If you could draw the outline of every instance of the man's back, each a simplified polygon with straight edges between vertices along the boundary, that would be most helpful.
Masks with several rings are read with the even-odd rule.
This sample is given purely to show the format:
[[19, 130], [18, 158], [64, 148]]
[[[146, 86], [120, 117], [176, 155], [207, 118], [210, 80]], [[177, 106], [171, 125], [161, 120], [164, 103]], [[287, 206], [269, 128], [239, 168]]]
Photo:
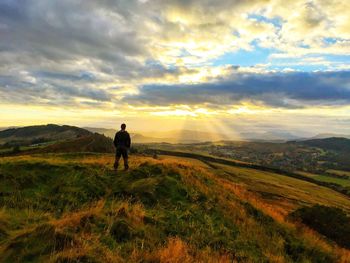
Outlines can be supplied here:
[[121, 130], [117, 132], [114, 139], [114, 144], [116, 148], [124, 147], [129, 148], [131, 143], [131, 141], [130, 136], [128, 132], [124, 130]]

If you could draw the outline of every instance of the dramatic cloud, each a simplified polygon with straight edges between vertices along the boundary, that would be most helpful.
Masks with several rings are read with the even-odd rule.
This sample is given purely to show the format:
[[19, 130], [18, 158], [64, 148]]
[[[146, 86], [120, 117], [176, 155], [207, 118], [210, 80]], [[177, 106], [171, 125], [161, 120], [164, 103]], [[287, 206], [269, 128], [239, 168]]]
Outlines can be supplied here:
[[292, 72], [294, 73], [272, 73], [258, 74], [250, 73], [248, 74], [238, 73], [230, 75], [227, 79], [222, 79], [211, 83], [174, 85], [146, 85], [140, 88], [139, 94], [127, 96], [123, 99], [125, 102], [152, 105], [172, 105], [181, 104], [200, 105], [204, 104], [217, 107], [236, 104], [238, 102], [250, 101], [276, 107], [301, 107], [315, 105], [329, 105], [350, 104], [350, 72], [328, 72], [306, 73]]
[[[100, 110], [113, 115], [117, 110], [121, 114], [145, 114], [145, 106], [150, 114], [163, 114], [176, 110], [178, 114], [187, 114], [183, 107], [190, 111], [195, 107], [198, 113], [221, 114], [232, 110], [232, 106], [249, 105], [263, 109], [305, 109], [312, 108], [329, 107], [327, 111], [339, 112], [349, 105], [350, 13], [350, 1], [338, 0], [188, 0], [64, 0], [58, 1], [36, 0], [0, 0], [0, 99], [2, 104], [14, 109], [19, 106], [63, 107], [68, 110]], [[160, 107], [163, 111], [157, 112]]]

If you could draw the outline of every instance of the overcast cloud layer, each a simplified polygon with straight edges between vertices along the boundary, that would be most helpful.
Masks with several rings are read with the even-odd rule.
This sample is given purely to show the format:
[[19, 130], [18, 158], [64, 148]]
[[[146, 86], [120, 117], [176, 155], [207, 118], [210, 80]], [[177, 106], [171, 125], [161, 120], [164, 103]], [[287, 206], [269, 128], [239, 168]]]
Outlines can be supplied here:
[[186, 104], [189, 108], [203, 107], [210, 110], [223, 110], [247, 103], [268, 108], [295, 109], [317, 108], [324, 106], [338, 108], [350, 106], [350, 11], [350, 2], [342, 0], [251, 0], [218, 1], [210, 0], [128, 0], [120, 1], [64, 0], [58, 1], [36, 0], [0, 0], [0, 101], [7, 105], [48, 106], [80, 109], [127, 110], [148, 107], [169, 107]]

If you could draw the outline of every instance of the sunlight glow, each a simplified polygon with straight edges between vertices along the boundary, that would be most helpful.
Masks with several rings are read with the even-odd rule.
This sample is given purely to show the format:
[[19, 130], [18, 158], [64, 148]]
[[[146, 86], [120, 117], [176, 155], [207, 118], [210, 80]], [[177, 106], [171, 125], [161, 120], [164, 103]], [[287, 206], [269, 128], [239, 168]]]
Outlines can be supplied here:
[[[273, 126], [277, 129], [286, 124], [289, 129], [301, 127], [303, 123], [314, 123], [316, 133], [333, 127], [345, 133], [349, 131], [350, 99], [349, 85], [350, 23], [350, 2], [342, 0], [316, 1], [301, 0], [291, 1], [272, 0], [250, 1], [123, 1], [117, 4], [112, 1], [95, 1], [86, 3], [74, 1], [59, 1], [54, 6], [46, 1], [26, 1], [19, 5], [16, 1], [7, 1], [1, 8], [5, 16], [1, 18], [0, 33], [9, 37], [0, 38], [0, 112], [0, 126], [18, 126], [42, 123], [56, 123], [81, 125], [103, 123], [107, 126], [114, 126], [117, 120], [134, 121], [140, 128], [150, 122], [154, 125], [167, 123], [169, 130], [190, 121], [197, 124], [202, 121], [208, 129], [222, 130], [233, 129], [231, 133], [239, 133], [227, 122], [239, 120], [242, 130], [247, 124], [262, 130]], [[287, 118], [296, 120], [292, 125], [287, 123]]]

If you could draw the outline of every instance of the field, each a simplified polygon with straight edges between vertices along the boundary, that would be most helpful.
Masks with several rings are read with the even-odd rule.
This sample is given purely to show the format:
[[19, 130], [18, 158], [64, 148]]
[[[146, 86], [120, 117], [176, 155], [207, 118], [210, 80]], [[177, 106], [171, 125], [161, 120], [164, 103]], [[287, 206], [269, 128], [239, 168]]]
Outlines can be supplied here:
[[267, 172], [244, 168], [241, 168], [219, 165], [220, 169], [217, 173], [231, 181], [234, 182], [243, 184], [247, 189], [249, 191], [258, 195], [267, 202], [273, 204], [274, 208], [278, 207], [286, 214], [303, 205], [320, 204], [328, 206], [336, 206], [348, 211], [350, 214], [350, 199], [341, 194], [334, 191], [328, 188], [316, 185], [309, 182], [284, 176], [274, 173]]
[[[301, 175], [307, 176], [319, 181], [333, 183], [346, 187], [349, 187], [350, 185], [350, 178], [346, 176], [344, 176], [344, 178], [335, 177], [330, 175], [323, 175], [315, 174], [304, 172], [300, 172]], [[334, 172], [330, 173], [342, 176], [346, 173], [342, 173], [337, 174]]]
[[350, 208], [350, 199], [332, 190], [293, 178], [247, 168], [234, 167], [212, 163], [206, 163], [188, 158], [161, 156], [156, 158], [134, 155], [131, 159], [131, 171], [115, 173], [112, 169], [113, 154], [71, 154], [44, 154], [4, 157], [0, 159], [0, 262], [230, 262], [234, 260], [238, 262], [348, 262], [350, 252], [338, 246], [307, 227], [289, 219], [290, 212], [305, 205], [321, 204], [339, 207], [348, 212]]
[[342, 176], [347, 177], [349, 177], [350, 179], [350, 173], [349, 171], [335, 170], [329, 169], [331, 170], [327, 170], [327, 172], [333, 174]]

